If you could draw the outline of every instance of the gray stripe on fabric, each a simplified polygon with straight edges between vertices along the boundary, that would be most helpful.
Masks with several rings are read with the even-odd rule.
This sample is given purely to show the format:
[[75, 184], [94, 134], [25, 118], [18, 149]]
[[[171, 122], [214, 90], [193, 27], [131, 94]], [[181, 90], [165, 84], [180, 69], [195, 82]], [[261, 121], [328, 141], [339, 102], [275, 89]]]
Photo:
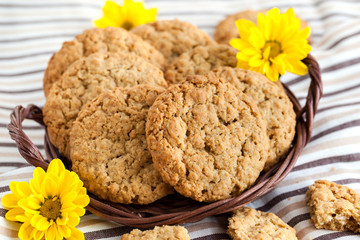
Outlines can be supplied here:
[[318, 139], [334, 132], [344, 130], [344, 129], [353, 127], [360, 126], [360, 119], [356, 119], [358, 120], [355, 120], [338, 125], [331, 128], [329, 128], [313, 136], [312, 136], [310, 141], [314, 141]]
[[212, 240], [227, 239], [225, 240], [231, 239], [228, 234], [222, 233], [216, 233], [218, 234], [214, 234], [200, 237], [192, 239], [195, 240]]
[[92, 240], [104, 238], [114, 237], [122, 235], [131, 231], [133, 228], [125, 226], [121, 227], [114, 228], [101, 230], [89, 232], [84, 233], [85, 237], [86, 240]]
[[360, 101], [355, 101], [357, 102], [352, 102], [348, 103], [335, 105], [322, 108], [318, 108], [317, 113], [318, 115], [321, 111], [322, 112], [329, 110], [333, 110], [331, 109], [346, 107], [360, 104]]
[[0, 90], [0, 94], [18, 94], [29, 93], [43, 91], [43, 88], [35, 88], [35, 89], [19, 90], [9, 91], [11, 90]]
[[[335, 71], [340, 69], [348, 67], [360, 63], [360, 58], [356, 58], [342, 62], [336, 64], [325, 68], [322, 68], [321, 71], [323, 73]], [[300, 76], [286, 83], [289, 87], [290, 86], [297, 83], [309, 78], [307, 75], [303, 75], [305, 76]]]
[[307, 163], [295, 166], [292, 171], [294, 172], [315, 167], [327, 165], [339, 162], [353, 162], [360, 161], [360, 153], [356, 153], [358, 154], [353, 154], [345, 155], [335, 156], [324, 158], [317, 160], [312, 161]]

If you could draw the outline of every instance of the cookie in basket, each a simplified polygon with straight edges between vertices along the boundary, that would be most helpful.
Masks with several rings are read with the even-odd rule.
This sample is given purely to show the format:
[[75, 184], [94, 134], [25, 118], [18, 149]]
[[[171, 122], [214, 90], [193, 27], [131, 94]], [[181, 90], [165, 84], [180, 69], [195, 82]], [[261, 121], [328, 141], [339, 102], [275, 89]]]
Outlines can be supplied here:
[[233, 215], [229, 220], [228, 233], [234, 240], [270, 240], [274, 239], [283, 240], [297, 240], [296, 233], [295, 229], [291, 227], [287, 224], [282, 221], [279, 217], [272, 213], [267, 213], [256, 210], [252, 208], [247, 207], [243, 207], [233, 212], [235, 213]]
[[136, 34], [146, 41], [151, 44], [164, 55], [166, 59], [170, 62], [175, 58], [179, 56], [183, 53], [187, 51], [192, 49], [197, 46], [204, 46], [217, 43], [211, 39], [210, 36], [194, 25], [190, 23], [177, 20], [162, 20], [138, 26], [132, 29], [131, 32]]
[[138, 85], [131, 88], [116, 88], [100, 95], [82, 108], [71, 130], [70, 137], [72, 170], [77, 173], [87, 189], [92, 193], [103, 199], [115, 202], [128, 204], [132, 203], [139, 204], [148, 204], [161, 198], [172, 192], [172, 188], [163, 181], [158, 171], [154, 169], [151, 156], [147, 148], [145, 133], [145, 123], [149, 108], [153, 103], [156, 97], [164, 90], [160, 87], [145, 85]]
[[273, 82], [268, 79], [263, 75], [259, 73], [238, 68], [223, 67], [219, 67], [208, 74], [212, 74], [230, 83], [255, 101], [266, 123], [267, 129], [267, 133], [270, 143], [270, 147], [268, 157], [265, 166], [265, 170], [269, 170], [273, 166], [287, 153], [291, 145], [295, 135], [296, 117], [291, 100], [287, 96], [282, 88], [280, 88]]
[[178, 83], [185, 80], [188, 75], [199, 75], [204, 74], [217, 67], [223, 66], [236, 67], [237, 63], [236, 54], [237, 54], [237, 50], [227, 45], [221, 44], [215, 44], [213, 45], [203, 46], [199, 46], [189, 51], [184, 53], [178, 57], [173, 60], [171, 64], [167, 68], [165, 74], [165, 78], [169, 83], [173, 84]]
[[[246, 19], [252, 21], [253, 23], [257, 23], [258, 15], [260, 13], [266, 14], [266, 11], [262, 11], [244, 10], [246, 11], [241, 11], [234, 14], [229, 15], [218, 24], [215, 29], [214, 38], [218, 43], [227, 44], [229, 45], [229, 41], [234, 38], [239, 38], [239, 32], [237, 27], [236, 26], [235, 22], [239, 19]], [[301, 28], [304, 28], [308, 26], [307, 22], [303, 20], [301, 20], [300, 25], [301, 23]], [[310, 42], [310, 38], [309, 36], [309, 40]]]
[[356, 233], [360, 233], [360, 194], [348, 187], [325, 180], [317, 180], [314, 184], [310, 186], [306, 194], [307, 198], [307, 204], [310, 209], [311, 222], [319, 229], [325, 229], [339, 231], [352, 231]]
[[122, 235], [121, 240], [190, 240], [187, 229], [181, 226], [164, 226], [158, 227], [157, 225], [154, 229], [145, 231], [140, 231], [142, 230], [136, 229], [132, 230], [129, 234], [126, 234]]
[[167, 87], [167, 84], [160, 69], [149, 63], [142, 58], [130, 53], [96, 53], [78, 60], [68, 67], [67, 71], [62, 75], [61, 79], [54, 84], [47, 98], [43, 111], [44, 119], [51, 142], [68, 158], [70, 151], [68, 143], [71, 127], [83, 105], [90, 101], [101, 93], [116, 87], [130, 87], [139, 84], [144, 84], [157, 85]]
[[144, 58], [147, 61], [160, 68], [164, 68], [165, 61], [164, 56], [152, 46], [137, 36], [121, 28], [107, 27], [109, 28], [96, 28], [87, 30], [78, 36], [73, 40], [68, 42], [64, 42], [61, 49], [53, 55], [49, 61], [47, 68], [44, 75], [43, 85], [45, 96], [47, 96], [53, 83], [59, 80], [61, 76], [72, 63], [81, 58], [97, 52], [116, 52], [133, 53]]
[[228, 83], [224, 83], [213, 75], [204, 76], [199, 75], [188, 77], [186, 81], [181, 84], [173, 85], [157, 98], [149, 111], [146, 127], [147, 142], [153, 158], [154, 166], [161, 174], [164, 180], [169, 183], [181, 194], [199, 201], [209, 202], [232, 197], [238, 195], [254, 183], [263, 169], [269, 149], [269, 141], [267, 137], [265, 123], [255, 103], [247, 96]]

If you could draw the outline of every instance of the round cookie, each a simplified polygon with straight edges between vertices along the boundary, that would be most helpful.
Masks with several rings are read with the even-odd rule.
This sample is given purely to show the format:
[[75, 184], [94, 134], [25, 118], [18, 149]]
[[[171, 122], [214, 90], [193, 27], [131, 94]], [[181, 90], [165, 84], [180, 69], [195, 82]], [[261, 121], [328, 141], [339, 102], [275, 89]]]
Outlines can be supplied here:
[[120, 52], [129, 53], [131, 52], [143, 58], [147, 61], [162, 69], [164, 67], [165, 61], [164, 56], [152, 46], [137, 36], [121, 28], [107, 27], [109, 28], [95, 28], [86, 30], [72, 41], [64, 42], [61, 49], [53, 55], [49, 61], [48, 66], [44, 74], [43, 85], [45, 96], [47, 96], [53, 83], [59, 80], [61, 76], [72, 63], [81, 58], [97, 52]]
[[192, 49], [197, 46], [204, 46], [216, 43], [207, 34], [197, 27], [190, 23], [177, 20], [163, 20], [141, 25], [132, 29], [131, 32], [136, 34], [146, 41], [152, 45], [163, 54], [169, 63], [175, 58], [179, 56], [183, 53], [187, 51]]
[[147, 148], [145, 133], [145, 124], [148, 110], [158, 95], [164, 90], [160, 87], [145, 85], [139, 85], [132, 88], [116, 88], [100, 95], [83, 107], [71, 131], [70, 137], [72, 170], [76, 172], [88, 190], [103, 199], [126, 204], [148, 204], [167, 195], [173, 191], [171, 187], [162, 180], [159, 172], [154, 169], [150, 153]]
[[154, 166], [160, 173], [163, 179], [171, 185], [181, 194], [199, 201], [209, 202], [232, 197], [238, 195], [253, 184], [263, 169], [269, 146], [265, 123], [256, 105], [252, 100], [228, 83], [224, 83], [213, 75], [205, 76], [197, 75], [188, 77], [187, 81], [180, 84], [170, 86], [167, 90], [156, 99], [149, 111], [146, 127], [147, 143], [153, 158]]
[[271, 240], [275, 239], [282, 240], [297, 240], [296, 233], [295, 229], [291, 227], [280, 219], [279, 217], [272, 213], [268, 213], [259, 211], [248, 207], [243, 207], [234, 212], [233, 216], [229, 219], [228, 234], [235, 240], [242, 240], [246, 239], [257, 240]]
[[254, 100], [258, 107], [267, 125], [267, 134], [270, 141], [270, 147], [268, 157], [265, 166], [265, 170], [267, 170], [277, 163], [288, 151], [292, 143], [295, 134], [296, 116], [292, 103], [282, 88], [280, 88], [260, 73], [255, 72], [238, 68], [221, 67], [214, 70], [210, 73], [231, 83], [239, 90], [243, 92]]
[[215, 29], [214, 38], [216, 42], [229, 45], [229, 41], [234, 38], [239, 38], [239, 32], [235, 24], [236, 20], [241, 19], [247, 19], [255, 23], [257, 22], [257, 16], [259, 12], [251, 10], [247, 10], [245, 11], [237, 12], [237, 13], [230, 15], [229, 15], [218, 24]]
[[199, 75], [204, 74], [217, 67], [223, 66], [236, 67], [237, 63], [236, 54], [237, 54], [237, 50], [227, 45], [221, 44], [214, 44], [216, 45], [199, 46], [189, 51], [184, 53], [178, 57], [173, 60], [171, 64], [167, 68], [165, 75], [165, 79], [171, 84], [179, 83], [185, 80], [188, 75]]
[[96, 53], [87, 57], [83, 57], [72, 64], [62, 76], [60, 81], [55, 82], [48, 96], [43, 110], [44, 118], [44, 122], [46, 125], [51, 142], [67, 157], [69, 157], [69, 135], [72, 125], [83, 105], [90, 101], [101, 93], [116, 87], [130, 87], [139, 84], [144, 84], [157, 85], [167, 87], [167, 84], [160, 69], [149, 63], [134, 54], [116, 53]]
[[[237, 13], [230, 15], [229, 15], [217, 25], [215, 29], [214, 38], [216, 42], [229, 45], [230, 40], [234, 38], [239, 38], [239, 31], [236, 26], [235, 22], [239, 19], [246, 19], [251, 21], [256, 24], [257, 22], [258, 14], [261, 13], [266, 14], [266, 10], [259, 11], [247, 10], [245, 11], [237, 12]], [[302, 20], [301, 21], [301, 28], [304, 28], [308, 26], [307, 22]], [[310, 41], [310, 37], [309, 37], [309, 43]]]

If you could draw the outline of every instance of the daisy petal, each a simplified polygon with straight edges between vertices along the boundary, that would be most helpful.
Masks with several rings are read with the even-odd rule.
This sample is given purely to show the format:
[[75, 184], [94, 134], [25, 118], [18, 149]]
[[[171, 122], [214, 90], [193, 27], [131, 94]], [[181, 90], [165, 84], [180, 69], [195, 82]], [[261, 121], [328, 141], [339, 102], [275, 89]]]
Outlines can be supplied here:
[[30, 240], [34, 237], [32, 237], [33, 228], [29, 222], [24, 222], [26, 223], [23, 223], [20, 227], [18, 234], [19, 239], [26, 240]]
[[17, 221], [24, 220], [28, 219], [25, 217], [25, 213], [23, 209], [19, 207], [16, 208], [10, 209], [5, 215], [5, 219], [9, 220], [10, 221]]
[[69, 212], [68, 215], [69, 216], [68, 225], [74, 227], [79, 224], [80, 218], [75, 212]]
[[66, 225], [69, 219], [68, 217], [68, 213], [66, 212], [64, 212], [60, 215], [62, 216], [56, 219], [56, 224], [59, 225]]
[[246, 41], [242, 39], [236, 38], [232, 39], [231, 39], [229, 43], [230, 43], [231, 46], [241, 51], [243, 49], [251, 47], [251, 45]]
[[49, 229], [45, 232], [45, 237], [46, 239], [59, 240], [63, 240], [63, 235], [62, 237], [58, 230], [56, 225], [54, 224], [52, 225], [51, 225]]
[[307, 67], [303, 62], [299, 61], [294, 61], [289, 63], [293, 66], [293, 69], [290, 71], [289, 69], [289, 72], [293, 72], [292, 73], [300, 75], [306, 75], [308, 71], [308, 68]]
[[32, 226], [36, 228], [36, 229], [40, 231], [44, 231], [50, 227], [51, 223], [44, 217], [39, 214], [37, 214], [32, 217], [30, 222]]
[[25, 198], [32, 194], [29, 184], [29, 183], [23, 181], [21, 182], [12, 182], [9, 184], [10, 190], [20, 198]]
[[46, 198], [51, 198], [57, 195], [58, 193], [58, 183], [55, 179], [54, 181], [54, 176], [51, 176], [51, 174], [47, 174], [45, 178], [43, 183], [42, 184], [41, 189], [42, 195]]
[[3, 196], [1, 200], [1, 201], [5, 208], [10, 209], [8, 208], [13, 208], [18, 206], [18, 201], [21, 199], [14, 194], [8, 194], [4, 196]]
[[240, 19], [235, 22], [235, 23], [238, 29], [240, 34], [240, 38], [244, 39], [246, 42], [251, 34], [251, 33], [250, 29], [255, 28], [256, 28], [256, 25], [252, 22], [250, 20], [244, 19]]
[[45, 232], [43, 231], [39, 231], [35, 229], [34, 228], [33, 233], [34, 240], [42, 240], [45, 234]]
[[67, 226], [61, 225], [57, 225], [57, 228], [60, 234], [61, 235], [66, 238], [70, 237], [71, 235], [71, 229]]
[[60, 159], [53, 159], [50, 163], [47, 170], [47, 173], [51, 173], [55, 175], [56, 176], [60, 176], [61, 173], [65, 171], [65, 167], [63, 163]]
[[259, 55], [256, 55], [254, 56], [250, 59], [249, 64], [252, 67], [258, 67], [262, 65], [264, 61], [263, 60]]
[[29, 183], [31, 189], [34, 195], [35, 194], [40, 193], [41, 185], [44, 180], [46, 174], [44, 170], [42, 168], [38, 167], [34, 169], [33, 175], [33, 179], [30, 180]]
[[67, 240], [84, 240], [85, 238], [84, 239], [84, 234], [82, 232], [75, 228], [71, 227], [70, 230], [71, 228], [71, 235], [68, 239], [67, 237]]

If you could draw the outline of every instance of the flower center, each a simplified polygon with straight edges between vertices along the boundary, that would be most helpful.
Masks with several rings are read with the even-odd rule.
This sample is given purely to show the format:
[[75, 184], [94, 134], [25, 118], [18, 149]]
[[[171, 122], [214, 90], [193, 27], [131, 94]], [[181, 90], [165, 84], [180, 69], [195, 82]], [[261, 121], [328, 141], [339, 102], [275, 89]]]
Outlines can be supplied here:
[[267, 41], [264, 46], [263, 48], [263, 52], [267, 50], [267, 48], [270, 48], [269, 58], [274, 58], [280, 54], [281, 53], [282, 53], [281, 45], [282, 44], [276, 41]]
[[61, 205], [60, 199], [56, 197], [52, 197], [54, 198], [50, 198], [46, 199], [40, 208], [40, 213], [41, 215], [49, 220], [52, 219], [55, 221], [60, 215]]
[[127, 21], [125, 21], [122, 25], [121, 27], [127, 30], [129, 30], [133, 28], [134, 26], [131, 22]]

